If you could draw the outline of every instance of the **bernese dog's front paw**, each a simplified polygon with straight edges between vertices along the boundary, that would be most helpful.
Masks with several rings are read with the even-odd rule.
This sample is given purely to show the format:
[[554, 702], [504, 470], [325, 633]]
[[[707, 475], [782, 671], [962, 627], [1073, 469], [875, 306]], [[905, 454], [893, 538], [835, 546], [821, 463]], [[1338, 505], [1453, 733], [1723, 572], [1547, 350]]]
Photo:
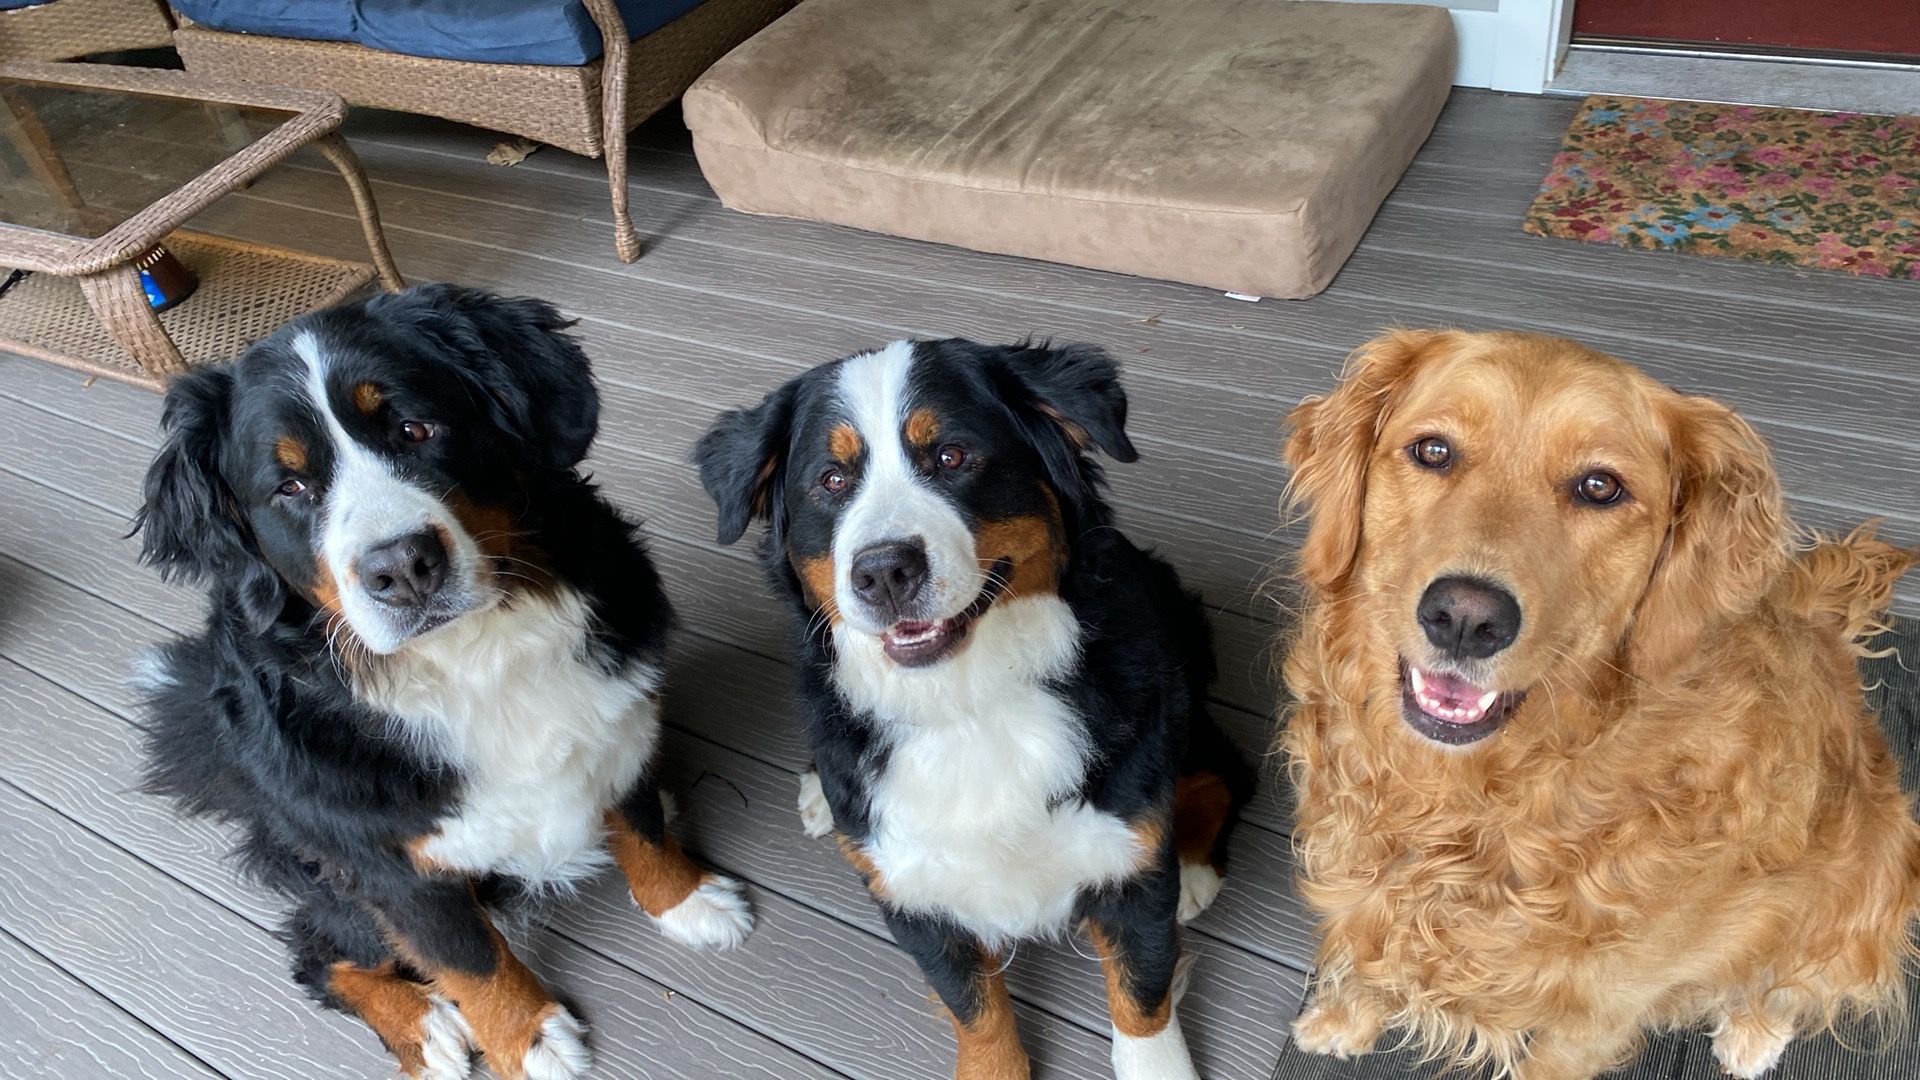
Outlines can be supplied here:
[[817, 772], [810, 769], [801, 776], [799, 785], [798, 808], [804, 833], [813, 838], [825, 837], [834, 830], [835, 824], [831, 808], [827, 801]]
[[670, 939], [692, 948], [726, 950], [739, 946], [752, 929], [754, 919], [750, 904], [740, 883], [724, 876], [707, 873], [696, 888], [677, 904], [654, 918], [663, 934]]
[[585, 1042], [585, 1026], [562, 1005], [554, 1004], [543, 1020], [535, 1037], [522, 1058], [521, 1075], [527, 1080], [576, 1080], [585, 1076], [592, 1064], [592, 1056]]
[[473, 1054], [476, 1049], [473, 1033], [457, 1006], [439, 995], [430, 995], [428, 1012], [419, 1021], [418, 1067], [407, 1074], [415, 1080], [466, 1080], [471, 1075]]
[[1221, 874], [1211, 865], [1204, 863], [1182, 863], [1180, 867], [1180, 894], [1176, 918], [1184, 926], [1204, 912], [1213, 904], [1222, 888], [1224, 880]]

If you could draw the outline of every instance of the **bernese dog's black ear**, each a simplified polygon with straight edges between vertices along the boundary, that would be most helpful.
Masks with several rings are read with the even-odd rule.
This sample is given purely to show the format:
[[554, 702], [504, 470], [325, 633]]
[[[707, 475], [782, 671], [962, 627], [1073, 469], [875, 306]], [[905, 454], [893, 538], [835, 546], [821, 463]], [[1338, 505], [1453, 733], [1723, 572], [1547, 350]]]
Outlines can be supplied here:
[[221, 475], [218, 464], [233, 381], [228, 372], [217, 368], [194, 371], [173, 381], [168, 388], [160, 422], [168, 438], [148, 470], [144, 483], [144, 502], [134, 519], [134, 531], [141, 536], [141, 560], [158, 569], [164, 579], [201, 580], [230, 566], [237, 548], [244, 543], [244, 527], [235, 516], [232, 497]]
[[783, 484], [799, 382], [795, 381], [779, 387], [754, 408], [723, 411], [699, 441], [693, 455], [701, 480], [717, 509], [717, 541], [725, 546], [736, 542], [754, 519], [767, 520], [776, 543], [784, 530], [785, 507], [778, 494]]
[[568, 330], [574, 324], [549, 303], [533, 298], [499, 296], [482, 290], [443, 284], [428, 284], [369, 301], [368, 313], [406, 323], [433, 337], [464, 362], [465, 374], [486, 399], [502, 429], [518, 438], [537, 465], [558, 470], [569, 470], [584, 458], [596, 434], [600, 404], [587, 357]]
[[1027, 441], [1038, 451], [1052, 487], [1080, 513], [1097, 509], [1102, 470], [1089, 454], [1094, 448], [1121, 462], [1135, 462], [1139, 455], [1125, 432], [1127, 401], [1116, 362], [1101, 348], [1079, 344], [1056, 347], [1044, 343], [989, 350], [988, 375], [1019, 424]]
[[1036, 412], [1056, 426], [1077, 454], [1097, 448], [1118, 462], [1128, 463], [1138, 460], [1138, 454], [1125, 431], [1128, 402], [1120, 382], [1118, 365], [1102, 348], [1078, 343], [1057, 347], [1041, 343], [1010, 349], [1007, 358], [1026, 399], [1009, 401], [1017, 413]]
[[259, 632], [271, 625], [285, 607], [285, 591], [279, 575], [258, 555], [252, 533], [220, 471], [219, 460], [228, 424], [233, 378], [224, 368], [193, 371], [174, 380], [168, 388], [161, 423], [168, 437], [145, 477], [143, 505], [135, 516], [133, 530], [141, 536], [141, 561], [158, 569], [164, 580], [218, 581], [253, 631]]

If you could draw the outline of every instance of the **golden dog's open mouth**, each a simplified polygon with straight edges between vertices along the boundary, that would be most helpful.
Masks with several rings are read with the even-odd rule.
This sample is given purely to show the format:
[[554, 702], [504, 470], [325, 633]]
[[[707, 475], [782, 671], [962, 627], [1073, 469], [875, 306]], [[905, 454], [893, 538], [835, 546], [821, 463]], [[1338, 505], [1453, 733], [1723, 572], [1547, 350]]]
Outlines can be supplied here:
[[1525, 698], [1525, 691], [1497, 691], [1478, 686], [1455, 674], [1417, 667], [1402, 657], [1400, 663], [1402, 717], [1408, 725], [1426, 738], [1448, 745], [1458, 746], [1474, 743], [1495, 733]]

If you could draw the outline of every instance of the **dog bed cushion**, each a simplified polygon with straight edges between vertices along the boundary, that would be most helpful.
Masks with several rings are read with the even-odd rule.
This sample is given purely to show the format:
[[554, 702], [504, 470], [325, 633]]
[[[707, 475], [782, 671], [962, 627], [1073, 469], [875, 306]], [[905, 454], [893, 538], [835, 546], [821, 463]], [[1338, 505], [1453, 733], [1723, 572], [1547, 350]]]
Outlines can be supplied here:
[[1329, 283], [1428, 133], [1450, 89], [1455, 37], [1446, 11], [1427, 6], [1271, 0], [809, 0], [717, 63], [686, 93], [684, 112], [703, 171], [724, 203], [739, 210], [826, 221], [925, 240], [1277, 297], [1311, 296]]
[[[599, 57], [604, 52], [600, 32], [579, 0], [173, 0], [173, 6], [195, 23], [211, 29], [314, 40], [343, 41], [405, 55], [475, 62], [578, 66]], [[615, 0], [630, 37], [645, 35], [699, 5], [699, 0]]]

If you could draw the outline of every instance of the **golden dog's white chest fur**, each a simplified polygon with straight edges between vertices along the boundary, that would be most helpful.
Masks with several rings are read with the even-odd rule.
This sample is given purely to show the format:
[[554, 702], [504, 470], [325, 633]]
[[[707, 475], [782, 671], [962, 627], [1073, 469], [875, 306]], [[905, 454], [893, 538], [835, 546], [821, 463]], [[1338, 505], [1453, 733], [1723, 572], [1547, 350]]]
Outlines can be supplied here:
[[835, 675], [851, 703], [876, 715], [886, 732], [886, 764], [870, 790], [870, 833], [862, 845], [890, 902], [903, 910], [946, 915], [991, 944], [1063, 930], [1082, 891], [1131, 874], [1146, 853], [1124, 820], [1092, 807], [1075, 793], [1086, 772], [1089, 750], [1082, 722], [1047, 685], [1078, 656], [1079, 628], [1069, 608], [1055, 596], [1006, 600], [982, 618], [966, 651], [926, 672], [889, 668], [874, 645], [850, 639], [841, 649]]
[[499, 607], [463, 618], [394, 655], [360, 693], [368, 702], [392, 715], [428, 756], [456, 768], [465, 780], [455, 811], [441, 820], [418, 854], [466, 873], [507, 873], [537, 885], [569, 886], [605, 865], [603, 812], [632, 787], [651, 757], [658, 733], [657, 670], [641, 663], [607, 673], [586, 654], [588, 610], [579, 596], [564, 591], [551, 598], [522, 596], [510, 607]]

